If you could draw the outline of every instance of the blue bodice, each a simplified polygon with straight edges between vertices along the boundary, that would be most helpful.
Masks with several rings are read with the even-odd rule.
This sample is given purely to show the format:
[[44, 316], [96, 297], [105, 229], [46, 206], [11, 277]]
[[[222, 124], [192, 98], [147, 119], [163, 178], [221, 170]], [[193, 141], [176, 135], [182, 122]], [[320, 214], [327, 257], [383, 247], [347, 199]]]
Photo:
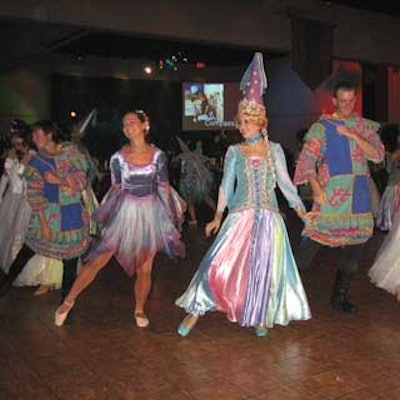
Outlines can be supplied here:
[[245, 154], [239, 145], [230, 146], [225, 157], [224, 175], [221, 183], [221, 187], [225, 197], [227, 205], [231, 212], [252, 208], [261, 209], [269, 209], [278, 211], [278, 204], [275, 192], [276, 183], [293, 209], [297, 204], [302, 206], [302, 202], [297, 192], [297, 188], [292, 182], [287, 170], [286, 161], [282, 147], [278, 144], [270, 142], [272, 161], [268, 162], [268, 157], [250, 157]]

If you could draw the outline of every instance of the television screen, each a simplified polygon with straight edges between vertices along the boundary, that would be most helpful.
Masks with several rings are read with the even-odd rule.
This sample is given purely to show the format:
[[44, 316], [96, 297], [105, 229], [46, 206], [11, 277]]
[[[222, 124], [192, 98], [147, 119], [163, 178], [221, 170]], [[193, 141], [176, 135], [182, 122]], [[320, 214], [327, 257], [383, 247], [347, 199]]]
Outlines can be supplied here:
[[235, 82], [205, 83], [191, 82], [183, 82], [183, 104], [182, 127], [182, 131], [220, 130], [232, 130], [236, 127], [234, 121], [240, 96], [239, 83]]

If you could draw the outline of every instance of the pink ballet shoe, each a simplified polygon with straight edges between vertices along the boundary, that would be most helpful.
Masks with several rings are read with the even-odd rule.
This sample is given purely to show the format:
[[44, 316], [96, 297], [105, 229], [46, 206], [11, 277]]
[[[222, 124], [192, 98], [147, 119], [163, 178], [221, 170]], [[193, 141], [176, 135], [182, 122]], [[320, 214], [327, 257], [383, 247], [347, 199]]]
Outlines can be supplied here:
[[149, 324], [149, 320], [147, 316], [142, 312], [135, 312], [134, 315], [137, 327], [142, 328], [144, 328], [148, 326]]
[[[75, 302], [74, 301], [70, 302], [64, 301], [60, 307], [56, 310], [55, 314], [55, 318], [54, 322], [56, 326], [61, 327], [64, 323], [70, 311], [73, 307]], [[60, 312], [59, 310], [62, 306], [66, 306], [66, 310], [64, 312]]]

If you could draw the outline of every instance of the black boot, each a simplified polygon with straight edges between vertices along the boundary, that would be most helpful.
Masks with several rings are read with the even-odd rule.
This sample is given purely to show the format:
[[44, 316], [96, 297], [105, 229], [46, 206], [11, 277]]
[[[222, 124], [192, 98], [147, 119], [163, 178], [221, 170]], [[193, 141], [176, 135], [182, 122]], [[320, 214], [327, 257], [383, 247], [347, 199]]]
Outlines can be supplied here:
[[3, 297], [10, 289], [14, 280], [15, 279], [11, 279], [7, 276], [1, 281], [0, 286], [0, 297]]
[[4, 296], [11, 288], [13, 283], [19, 274], [23, 269], [29, 260], [35, 253], [30, 248], [25, 245], [23, 246], [17, 255], [10, 267], [8, 274], [4, 276], [1, 280], [0, 285], [0, 297]]
[[355, 305], [348, 301], [347, 296], [351, 279], [354, 274], [338, 269], [335, 282], [333, 292], [331, 299], [331, 304], [334, 309], [347, 313], [354, 313], [357, 311], [357, 307]]

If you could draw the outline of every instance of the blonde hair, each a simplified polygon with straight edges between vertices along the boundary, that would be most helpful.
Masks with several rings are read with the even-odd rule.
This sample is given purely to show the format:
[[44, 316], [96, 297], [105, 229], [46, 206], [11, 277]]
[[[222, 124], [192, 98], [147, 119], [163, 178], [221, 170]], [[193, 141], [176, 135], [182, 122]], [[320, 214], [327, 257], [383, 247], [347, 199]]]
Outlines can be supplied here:
[[245, 99], [239, 103], [238, 107], [238, 111], [236, 117], [236, 123], [238, 123], [240, 115], [246, 115], [250, 121], [260, 127], [262, 130], [266, 130], [268, 126], [268, 120], [266, 114], [266, 110], [265, 106], [254, 101], [250, 101]]

